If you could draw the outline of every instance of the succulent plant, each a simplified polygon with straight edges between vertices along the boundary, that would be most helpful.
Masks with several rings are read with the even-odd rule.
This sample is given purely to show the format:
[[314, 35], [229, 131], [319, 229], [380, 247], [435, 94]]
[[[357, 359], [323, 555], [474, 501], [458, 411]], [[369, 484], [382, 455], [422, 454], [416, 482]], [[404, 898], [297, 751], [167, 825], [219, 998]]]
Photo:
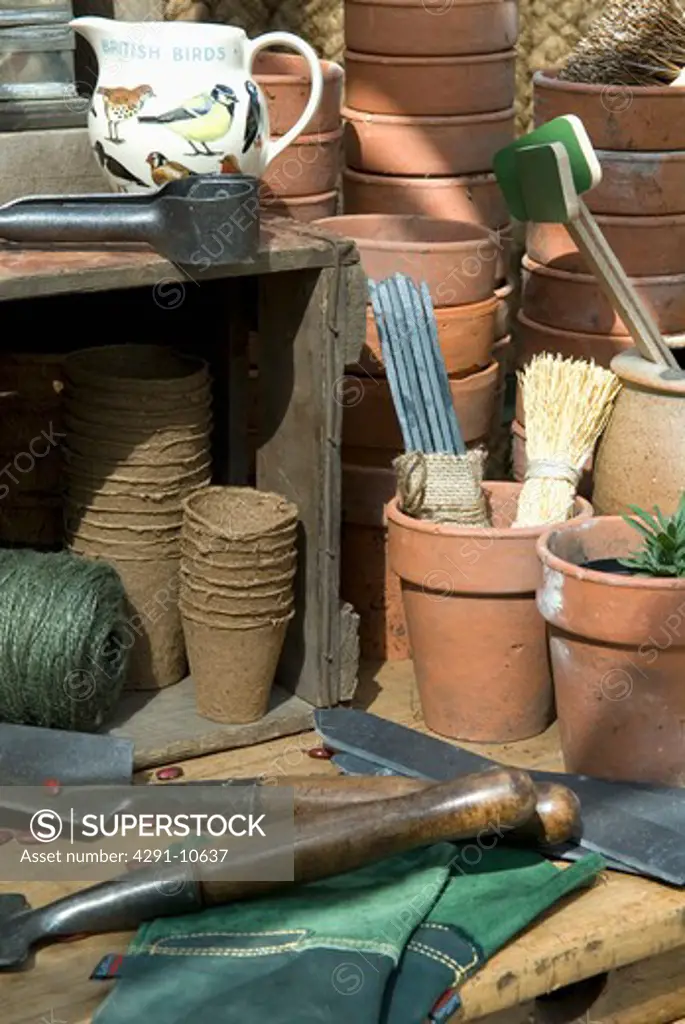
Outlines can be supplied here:
[[640, 574], [655, 577], [685, 577], [685, 492], [682, 493], [677, 510], [672, 516], [665, 517], [658, 507], [654, 507], [652, 514], [636, 506], [629, 506], [634, 516], [623, 516], [624, 520], [643, 536], [643, 546], [631, 557], [619, 560], [620, 564]]

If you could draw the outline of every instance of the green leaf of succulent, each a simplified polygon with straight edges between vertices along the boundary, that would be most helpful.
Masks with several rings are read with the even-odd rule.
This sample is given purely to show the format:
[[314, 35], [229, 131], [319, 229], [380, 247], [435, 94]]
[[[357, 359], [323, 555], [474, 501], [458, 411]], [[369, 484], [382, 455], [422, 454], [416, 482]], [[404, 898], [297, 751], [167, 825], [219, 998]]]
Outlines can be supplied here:
[[641, 574], [657, 577], [674, 577], [685, 578], [685, 491], [682, 492], [676, 511], [673, 515], [666, 517], [656, 505], [651, 513], [637, 506], [629, 506], [633, 516], [623, 516], [624, 520], [643, 537], [642, 547], [632, 554], [630, 558], [619, 559], [620, 564]]

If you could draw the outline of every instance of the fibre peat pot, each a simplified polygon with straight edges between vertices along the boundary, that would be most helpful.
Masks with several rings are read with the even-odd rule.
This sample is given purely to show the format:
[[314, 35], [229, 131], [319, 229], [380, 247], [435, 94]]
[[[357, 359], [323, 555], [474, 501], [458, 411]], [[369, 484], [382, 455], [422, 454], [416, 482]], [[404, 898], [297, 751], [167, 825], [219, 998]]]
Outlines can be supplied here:
[[[639, 277], [685, 274], [685, 214], [660, 217], [639, 216], [621, 217], [598, 215], [597, 222], [611, 248], [628, 276]], [[527, 233], [527, 251], [530, 258], [544, 265], [551, 265], [574, 272], [589, 273], [588, 268], [564, 226], [555, 224], [530, 224]]]
[[[485, 482], [484, 487], [495, 524], [493, 528], [462, 527], [412, 519], [399, 511], [396, 498], [387, 506], [390, 565], [399, 576], [423, 716], [428, 729], [446, 737], [476, 742], [508, 742], [538, 735], [553, 721], [554, 709], [544, 622], [535, 605], [535, 592], [542, 580], [535, 545], [544, 528], [513, 529], [510, 525], [516, 513], [521, 484], [506, 482]], [[593, 510], [584, 500], [576, 499], [577, 516], [588, 518]]]
[[602, 168], [602, 182], [584, 195], [584, 199], [589, 209], [596, 214], [633, 215], [638, 211], [641, 216], [659, 216], [685, 213], [685, 191], [682, 184], [685, 177], [685, 151], [661, 152], [615, 152], [600, 150], [597, 155]]
[[682, 116], [682, 107], [685, 96], [685, 88], [669, 86], [613, 86], [568, 82], [559, 79], [553, 71], [537, 71], [533, 77], [534, 119], [538, 126], [561, 115], [575, 114], [581, 119], [596, 150], [643, 151], [685, 150], [685, 121]]
[[[554, 266], [542, 266], [524, 255], [523, 264], [522, 311], [526, 318], [554, 328], [588, 334], [628, 336], [628, 331], [602, 290], [593, 275], [567, 271]], [[675, 334], [685, 331], [685, 274], [658, 277], [640, 277], [631, 279], [633, 286], [654, 316], [662, 334]]]
[[346, 165], [358, 171], [390, 175], [422, 175], [445, 176], [486, 172], [492, 169], [494, 154], [515, 139], [515, 112], [513, 107], [492, 113], [474, 115], [437, 117], [371, 114], [347, 107], [342, 110], [345, 121], [344, 145]]
[[346, 104], [354, 109], [371, 113], [410, 116], [440, 116], [466, 115], [505, 110], [513, 105], [515, 93], [515, 51], [462, 56], [418, 57], [357, 53], [347, 49], [345, 53]]
[[602, 516], [627, 513], [630, 503], [650, 510], [656, 504], [665, 515], [675, 512], [685, 481], [685, 372], [675, 373], [642, 359], [633, 349], [613, 359], [611, 367], [622, 383], [612, 415], [597, 452], [595, 471], [596, 507]]
[[318, 226], [333, 234], [353, 239], [359, 251], [363, 268], [369, 278], [379, 281], [401, 272], [418, 282], [426, 282], [435, 307], [486, 300], [494, 294], [497, 271], [497, 245], [487, 228], [464, 222], [452, 222], [424, 217], [378, 214], [346, 215], [317, 221]]
[[360, 657], [372, 660], [393, 661], [409, 659], [410, 653], [399, 579], [389, 566], [387, 524], [385, 517], [385, 506], [396, 494], [396, 474], [392, 468], [342, 464], [341, 597], [352, 605], [359, 616]]
[[262, 718], [268, 710], [270, 695], [287, 629], [291, 616], [270, 620], [255, 619], [252, 625], [233, 628], [215, 617], [200, 613], [184, 604], [180, 607], [191, 675], [193, 680], [198, 713], [209, 720], [225, 724], [246, 724]]
[[417, 56], [426, 57], [493, 53], [508, 50], [516, 44], [518, 24], [516, 0], [460, 0], [446, 5], [443, 0], [345, 0], [345, 40], [350, 49], [359, 53], [365, 53], [371, 45], [376, 53], [391, 56]]
[[[403, 442], [388, 381], [380, 378], [356, 378], [348, 376], [346, 380], [348, 396], [359, 396], [358, 402], [345, 406], [343, 417], [343, 444], [349, 448], [359, 449], [370, 448], [395, 453], [403, 450]], [[470, 444], [487, 439], [498, 380], [498, 364], [493, 360], [488, 367], [466, 377], [452, 378], [449, 383], [454, 407], [465, 443]]]
[[481, 174], [468, 176], [429, 178], [422, 175], [412, 176], [396, 176], [364, 173], [345, 168], [342, 175], [343, 191], [343, 205], [345, 214], [388, 214], [411, 215], [481, 224], [502, 235], [503, 242], [509, 235], [509, 214], [502, 194], [493, 174]]
[[549, 640], [561, 744], [566, 770], [616, 780], [685, 785], [685, 756], [681, 725], [685, 717], [685, 640], [682, 627], [685, 610], [685, 579], [658, 579], [601, 572], [585, 567], [589, 561], [625, 557], [641, 546], [641, 536], [618, 516], [607, 516], [544, 533], [537, 547], [543, 568], [543, 581], [538, 593], [538, 607], [549, 625]]
[[[498, 299], [494, 296], [481, 302], [449, 307], [440, 307], [435, 311], [439, 343], [447, 374], [453, 376], [464, 376], [488, 366], [492, 358], [492, 351], [495, 335], [495, 321], [498, 311]], [[376, 376], [386, 376], [375, 319], [372, 308], [368, 306], [366, 320], [366, 341], [357, 367], [361, 372]]]
[[302, 135], [270, 163], [262, 179], [263, 188], [276, 197], [287, 199], [318, 195], [336, 190], [341, 167], [343, 127], [324, 133]]
[[[311, 77], [306, 59], [298, 55], [263, 51], [256, 54], [253, 66], [254, 78], [266, 98], [271, 134], [278, 136], [286, 134], [303, 113], [311, 92]], [[322, 60], [323, 88], [321, 103], [306, 128], [306, 134], [311, 135], [334, 131], [340, 127], [340, 110], [342, 99], [344, 75], [342, 67], [334, 62]]]
[[245, 487], [212, 486], [194, 494], [184, 502], [184, 512], [188, 527], [194, 533], [225, 538], [229, 543], [246, 542], [279, 537], [296, 529], [298, 514], [297, 507], [281, 495]]
[[71, 385], [114, 395], [121, 393], [137, 396], [145, 401], [158, 402], [164, 407], [169, 401], [180, 402], [187, 395], [208, 384], [209, 378], [208, 364], [195, 356], [182, 355], [165, 346], [138, 344], [124, 344], [85, 349], [72, 353], [64, 358], [64, 374]]

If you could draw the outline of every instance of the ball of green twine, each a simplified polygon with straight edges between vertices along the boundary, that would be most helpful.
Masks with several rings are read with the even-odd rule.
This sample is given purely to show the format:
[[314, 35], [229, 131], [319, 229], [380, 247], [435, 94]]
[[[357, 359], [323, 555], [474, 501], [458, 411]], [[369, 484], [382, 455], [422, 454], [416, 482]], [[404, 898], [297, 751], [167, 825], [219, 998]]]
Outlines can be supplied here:
[[128, 652], [125, 591], [116, 570], [106, 563], [91, 561], [67, 552], [47, 553], [19, 550], [0, 552], [0, 720], [10, 723], [87, 732], [96, 731], [105, 723], [120, 696], [126, 676]]

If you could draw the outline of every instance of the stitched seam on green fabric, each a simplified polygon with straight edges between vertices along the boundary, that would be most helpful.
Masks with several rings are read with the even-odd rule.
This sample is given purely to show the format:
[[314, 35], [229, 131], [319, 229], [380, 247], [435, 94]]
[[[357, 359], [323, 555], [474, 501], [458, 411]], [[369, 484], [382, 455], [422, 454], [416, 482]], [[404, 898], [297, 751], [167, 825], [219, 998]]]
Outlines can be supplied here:
[[467, 965], [462, 965], [444, 953], [433, 948], [423, 943], [418, 942], [414, 940], [409, 943], [407, 948], [411, 951], [416, 952], [449, 968], [454, 971], [454, 979], [449, 987], [455, 987], [475, 968], [479, 965], [480, 960], [476, 951], [472, 945], [471, 948], [474, 957]]
[[228, 932], [194, 933], [184, 936], [185, 939], [194, 938], [224, 937], [228, 938], [252, 935], [299, 934], [300, 938], [292, 942], [275, 946], [237, 947], [230, 949], [223, 947], [200, 948], [196, 947], [173, 947], [163, 946], [165, 942], [173, 941], [173, 937], [162, 938], [151, 944], [142, 944], [131, 951], [136, 954], [143, 953], [160, 956], [220, 956], [242, 958], [257, 957], [291, 951], [302, 951], [318, 948], [336, 949], [340, 948], [386, 956], [396, 964], [398, 960], [398, 952], [394, 947], [384, 943], [372, 943], [356, 939], [345, 939], [337, 937], [313, 936], [305, 939], [307, 932], [287, 931], [281, 932], [267, 932], [261, 933], [239, 932], [232, 933]]

